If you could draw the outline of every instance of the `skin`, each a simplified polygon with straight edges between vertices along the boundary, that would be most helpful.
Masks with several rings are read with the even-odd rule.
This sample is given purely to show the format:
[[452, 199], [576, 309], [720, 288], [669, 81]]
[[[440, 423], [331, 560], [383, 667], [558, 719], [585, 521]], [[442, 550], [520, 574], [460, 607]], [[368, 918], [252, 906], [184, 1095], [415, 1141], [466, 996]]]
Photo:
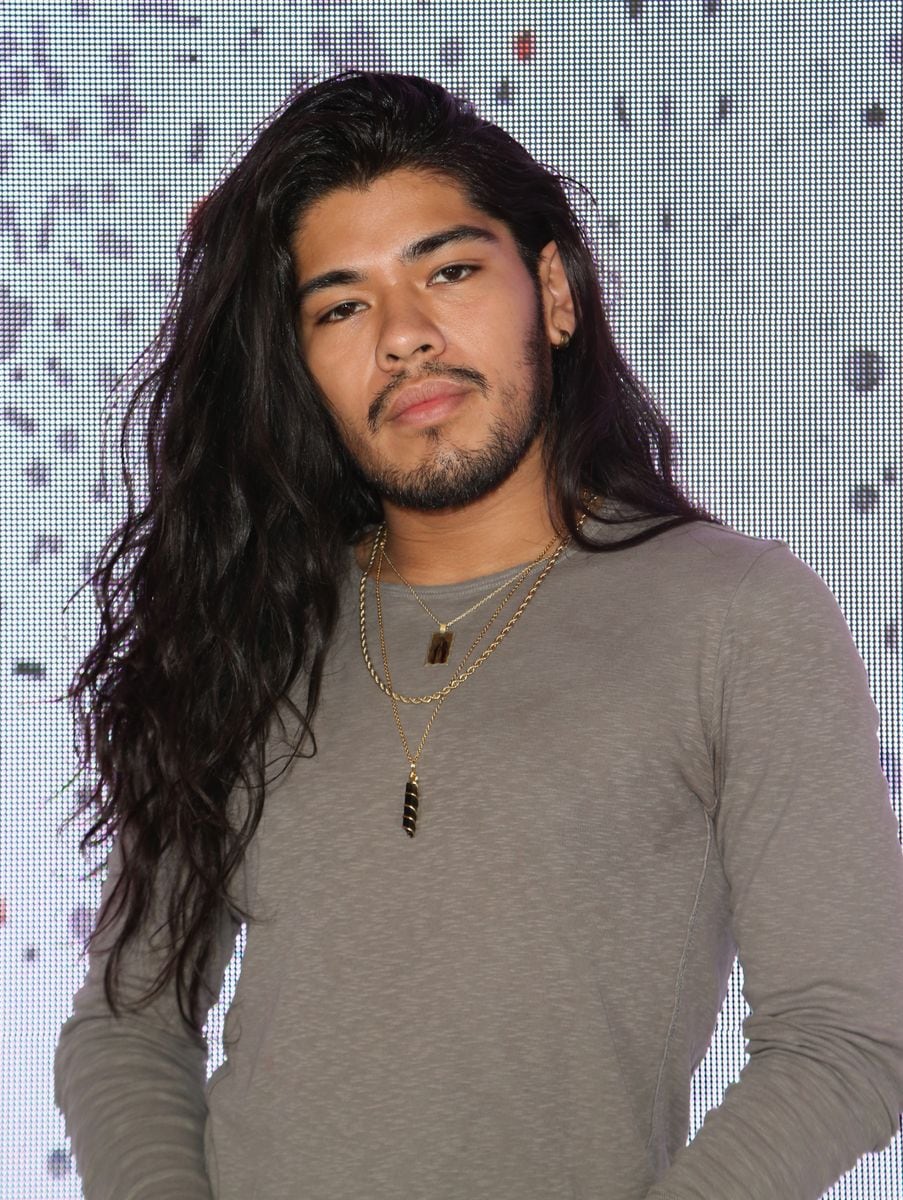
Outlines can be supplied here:
[[[338, 188], [305, 212], [291, 244], [299, 290], [316, 280], [323, 284], [300, 298], [297, 321], [299, 349], [352, 455], [382, 496], [391, 558], [410, 582], [423, 585], [459, 582], [516, 566], [538, 554], [557, 533], [555, 516], [548, 510], [540, 417], [549, 393], [552, 347], [576, 327], [572, 296], [554, 241], [541, 251], [537, 280], [531, 277], [506, 226], [473, 207], [453, 179], [401, 169], [383, 176], [366, 189]], [[404, 386], [438, 379], [457, 385], [457, 395], [399, 419], [391, 410]], [[492, 241], [470, 235], [407, 258], [402, 252], [414, 242], [461, 226], [476, 227], [492, 235]], [[449, 505], [441, 501], [472, 476], [478, 493]], [[335, 271], [352, 271], [356, 278], [340, 282], [320, 278]], [[440, 507], [426, 507], [404, 491], [427, 496]], [[362, 544], [357, 553], [364, 566], [369, 547]], [[505, 477], [486, 487], [499, 466]]]

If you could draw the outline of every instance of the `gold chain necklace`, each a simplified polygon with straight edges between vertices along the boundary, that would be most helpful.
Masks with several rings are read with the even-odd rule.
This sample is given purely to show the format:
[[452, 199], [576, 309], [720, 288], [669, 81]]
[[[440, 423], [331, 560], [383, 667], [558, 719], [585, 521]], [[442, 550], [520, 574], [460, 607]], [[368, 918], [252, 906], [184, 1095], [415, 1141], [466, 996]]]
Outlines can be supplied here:
[[380, 553], [420, 606], [438, 626], [438, 631], [432, 634], [427, 649], [424, 665], [445, 665], [448, 661], [454, 637], [451, 627], [471, 614], [513, 584], [520, 585], [528, 575], [549, 553], [556, 539], [553, 539], [534, 560], [457, 616], [444, 622], [435, 615], [415, 589], [396, 567], [384, 544]]
[[[517, 609], [493, 641], [469, 667], [464, 666], [520, 584], [515, 584], [472, 643], [459, 664], [454, 677], [444, 689], [427, 697], [407, 697], [395, 692], [392, 684], [382, 614], [380, 580], [386, 529], [384, 524], [377, 533], [368, 564], [361, 581], [361, 643], [364, 659], [372, 678], [390, 698], [394, 719], [410, 769], [405, 786], [402, 825], [409, 838], [415, 836], [420, 795], [420, 782], [416, 768], [432, 726], [446, 697], [475, 672], [501, 642], [516, 622], [571, 540], [569, 536], [563, 538]], [[379, 551], [375, 579], [375, 593], [379, 639], [386, 683], [381, 680], [372, 665], [367, 652], [365, 594], [366, 580]], [[399, 701], [413, 703], [434, 702], [434, 707], [418, 745], [416, 752], [412, 754], [401, 720], [398, 705]], [[581, 529], [588, 513], [583, 512], [576, 527]]]
[[[449, 694], [471, 676], [493, 652], [514, 625], [544, 579], [564, 550], [570, 539], [564, 539], [550, 558], [519, 606], [492, 642], [470, 666], [464, 669], [465, 663], [519, 587], [519, 582], [513, 584], [475, 640], [447, 685], [438, 691], [427, 695], [410, 696], [395, 692], [390, 683], [385, 682], [379, 675], [370, 658], [366, 633], [366, 582], [385, 535], [385, 526], [381, 526], [376, 536], [367, 566], [361, 576], [360, 589], [360, 632], [362, 655], [372, 679], [382, 691], [396, 701], [407, 704], [424, 704], [435, 703]], [[378, 621], [381, 613], [381, 603], [377, 579], [376, 598]]]

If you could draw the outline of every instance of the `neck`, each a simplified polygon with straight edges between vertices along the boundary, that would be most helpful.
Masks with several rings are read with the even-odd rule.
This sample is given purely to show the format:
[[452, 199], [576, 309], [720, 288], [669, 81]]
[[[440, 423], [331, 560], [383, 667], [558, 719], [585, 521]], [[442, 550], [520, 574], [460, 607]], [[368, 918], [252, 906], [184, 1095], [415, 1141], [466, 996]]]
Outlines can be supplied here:
[[[384, 503], [384, 515], [387, 531], [387, 548], [394, 565], [408, 582], [425, 586], [457, 583], [506, 570], [535, 558], [552, 539], [563, 534], [563, 526], [552, 519], [548, 506], [545, 477], [540, 470], [535, 468], [516, 472], [496, 490], [465, 507], [431, 512], [400, 509]], [[358, 549], [358, 559], [363, 568], [369, 556], [370, 539]], [[382, 576], [390, 581], [398, 578], [386, 563]]]

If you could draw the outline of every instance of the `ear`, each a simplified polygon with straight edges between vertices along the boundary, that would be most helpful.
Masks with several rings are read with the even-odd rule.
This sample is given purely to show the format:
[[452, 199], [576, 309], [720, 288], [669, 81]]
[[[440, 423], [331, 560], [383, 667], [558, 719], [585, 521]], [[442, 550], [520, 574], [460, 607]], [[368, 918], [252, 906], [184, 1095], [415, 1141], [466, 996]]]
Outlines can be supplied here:
[[543, 309], [545, 327], [550, 343], [554, 348], [560, 345], [562, 332], [572, 335], [576, 327], [576, 319], [571, 291], [562, 260], [555, 242], [549, 242], [541, 251], [538, 262], [538, 277]]

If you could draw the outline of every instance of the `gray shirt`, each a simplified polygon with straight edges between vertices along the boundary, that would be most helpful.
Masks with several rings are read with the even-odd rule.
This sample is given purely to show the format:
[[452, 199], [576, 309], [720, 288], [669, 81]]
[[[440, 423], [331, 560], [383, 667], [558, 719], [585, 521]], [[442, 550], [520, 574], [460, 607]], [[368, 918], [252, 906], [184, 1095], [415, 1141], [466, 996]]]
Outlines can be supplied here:
[[[388, 700], [361, 661], [355, 572], [350, 570], [316, 721], [317, 756], [274, 765], [262, 822], [234, 890], [252, 912], [239, 984], [225, 1024], [226, 1061], [205, 1089], [205, 1043], [184, 1032], [170, 991], [141, 1013], [113, 1020], [102, 998], [102, 951], [96, 952], [57, 1047], [56, 1084], [88, 1200], [470, 1200], [805, 1200], [818, 1197], [865, 1152], [883, 1148], [896, 1133], [903, 1096], [903, 865], [877, 746], [878, 719], [863, 666], [837, 604], [823, 583], [783, 544], [696, 522], [615, 554], [567, 550], [496, 653], [443, 703], [419, 763], [422, 799], [415, 839], [400, 827], [407, 765]], [[749, 1064], [687, 1148], [690, 1078], [708, 1048], [736, 952], [744, 968]], [[385, 628], [394, 685], [407, 694], [435, 691], [451, 671], [422, 662], [433, 625], [403, 585], [384, 585]], [[504, 576], [417, 590], [442, 620], [458, 615]], [[217, 996], [238, 928], [225, 912], [208, 989]], [[455, 626], [452, 666], [490, 615], [496, 599]], [[153, 978], [154, 938], [127, 957], [130, 989]], [[403, 704], [402, 722], [416, 747], [432, 707]], [[371, 587], [368, 605], [371, 656], [380, 665]]]

